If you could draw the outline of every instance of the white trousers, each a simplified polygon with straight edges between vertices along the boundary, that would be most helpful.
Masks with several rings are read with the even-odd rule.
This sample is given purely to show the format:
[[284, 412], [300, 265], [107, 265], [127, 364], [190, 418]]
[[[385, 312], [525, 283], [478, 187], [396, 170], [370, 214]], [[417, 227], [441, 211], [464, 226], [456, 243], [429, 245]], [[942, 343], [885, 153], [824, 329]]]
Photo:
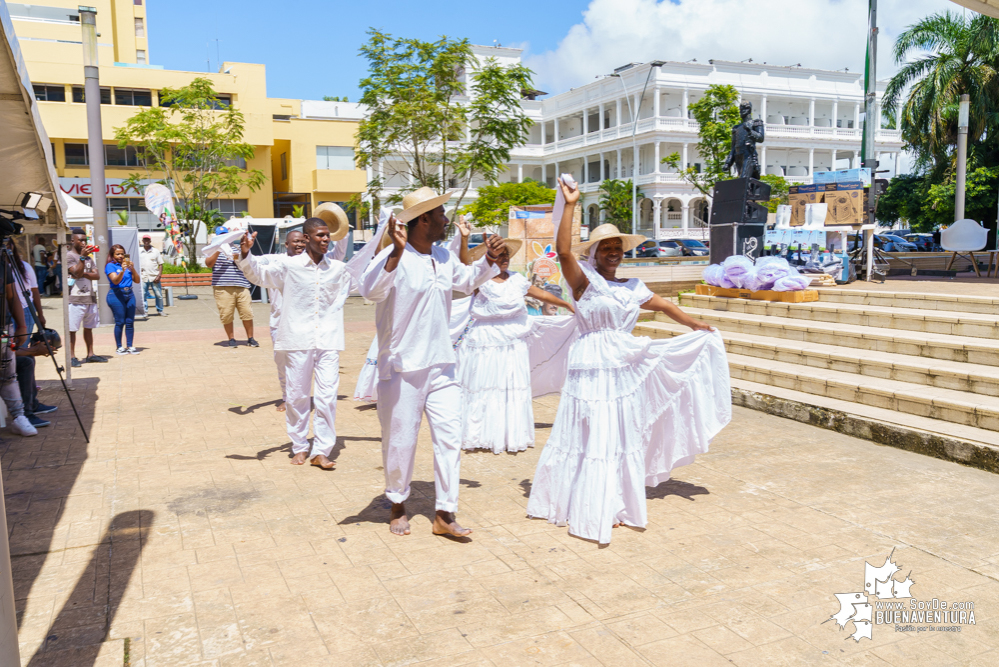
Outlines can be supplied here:
[[314, 396], [315, 412], [313, 422], [314, 438], [309, 458], [322, 454], [329, 457], [336, 442], [335, 420], [337, 396], [339, 381], [339, 352], [334, 350], [298, 350], [280, 352], [284, 359], [287, 431], [292, 442], [292, 451], [296, 454], [309, 450], [308, 437], [312, 387], [314, 378], [315, 390]]
[[456, 380], [454, 363], [406, 373], [392, 373], [391, 378], [380, 380], [378, 387], [378, 413], [381, 425], [383, 462], [386, 482], [386, 496], [391, 503], [403, 503], [410, 496], [418, 433], [424, 412], [427, 417], [434, 449], [434, 475], [437, 510], [456, 512], [459, 486], [462, 418], [461, 414], [462, 392]]
[[[286, 366], [287, 362], [284, 351], [274, 349], [273, 353], [274, 359], [277, 369], [279, 382], [281, 390], [282, 400], [287, 402], [286, 381]], [[276, 328], [271, 327], [270, 331], [273, 345], [275, 340]]]

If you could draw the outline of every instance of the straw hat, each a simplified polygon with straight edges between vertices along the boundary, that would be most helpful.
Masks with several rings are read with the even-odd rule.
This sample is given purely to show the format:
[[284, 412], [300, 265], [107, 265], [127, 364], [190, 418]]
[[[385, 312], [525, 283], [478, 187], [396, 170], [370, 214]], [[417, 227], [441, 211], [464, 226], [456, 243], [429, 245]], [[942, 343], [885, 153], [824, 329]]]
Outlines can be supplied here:
[[431, 189], [427, 187], [422, 187], [405, 196], [402, 201], [403, 211], [396, 216], [397, 221], [403, 223], [407, 223], [422, 214], [431, 211], [444, 204], [453, 196], [453, 190], [442, 195], [438, 195]]
[[642, 243], [648, 240], [645, 236], [637, 234], [628, 234], [620, 232], [618, 228], [612, 223], [605, 223], [592, 230], [588, 240], [577, 244], [572, 247], [572, 252], [578, 254], [583, 254], [588, 253], [593, 245], [598, 244], [604, 240], [612, 238], [622, 238], [623, 251], [626, 252], [638, 246]]
[[338, 205], [330, 202], [326, 202], [317, 206], [313, 213], [313, 217], [319, 218], [325, 222], [330, 232], [330, 241], [333, 242], [339, 241], [347, 235], [349, 231], [349, 221], [347, 215]]
[[[523, 240], [517, 239], [509, 239], [505, 238], [503, 241], [510, 254], [511, 258], [516, 254], [523, 244]], [[486, 254], [488, 247], [486, 243], [482, 243], [471, 249], [470, 254], [472, 261], [477, 261]]]

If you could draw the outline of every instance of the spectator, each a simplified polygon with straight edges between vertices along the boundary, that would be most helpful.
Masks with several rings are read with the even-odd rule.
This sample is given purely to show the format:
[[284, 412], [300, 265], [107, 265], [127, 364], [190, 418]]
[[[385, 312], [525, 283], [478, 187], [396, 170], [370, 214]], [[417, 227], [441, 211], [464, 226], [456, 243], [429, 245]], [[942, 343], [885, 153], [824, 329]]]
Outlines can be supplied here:
[[[14, 267], [17, 272], [13, 285], [20, 301], [24, 316], [26, 329], [29, 336], [33, 332], [35, 321], [28, 301], [29, 297], [35, 313], [42, 328], [46, 327], [46, 322], [42, 309], [38, 285], [36, 281], [36, 274], [29, 263], [21, 259], [17, 245], [8, 239], [8, 246], [12, 252], [14, 260]], [[23, 340], [21, 346], [26, 346], [29, 341]], [[28, 291], [28, 298], [24, 295]]]
[[[139, 252], [140, 258], [140, 269], [144, 306], [149, 298], [154, 298], [158, 315], [165, 316], [161, 282], [162, 272], [164, 263], [160, 251], [152, 246], [150, 236], [146, 235], [142, 237], [142, 247]], [[152, 290], [153, 295], [149, 296]]]
[[234, 253], [239, 252], [238, 244], [217, 251], [206, 258], [206, 265], [212, 269], [212, 281], [214, 296], [222, 324], [228, 337], [228, 347], [237, 347], [233, 328], [234, 313], [238, 312], [248, 338], [248, 346], [260, 347], [253, 337], [253, 319], [251, 305], [250, 284], [233, 260]]
[[[115, 244], [110, 249], [105, 265], [105, 272], [109, 279], [110, 289], [106, 299], [115, 319], [114, 335], [117, 347], [116, 353], [120, 355], [140, 353], [133, 345], [136, 303], [133, 285], [140, 280], [140, 275], [121, 244]], [[124, 330], [127, 346], [122, 346], [122, 334]]]
[[[1, 345], [0, 350], [0, 396], [12, 418], [9, 427], [13, 433], [23, 436], [37, 436], [37, 430], [24, 413], [24, 405], [21, 397], [20, 388], [17, 383], [15, 354], [9, 345]], [[23, 340], [27, 334], [20, 301], [16, 298], [13, 284], [13, 276], [9, 267], [5, 270], [5, 297], [10, 319], [3, 323], [9, 335], [13, 334], [15, 340]], [[13, 324], [7, 324], [12, 320]]]
[[[72, 250], [67, 253], [67, 268], [69, 276], [68, 325], [72, 358], [71, 363], [72, 367], [80, 367], [83, 362], [98, 363], [108, 362], [106, 358], [94, 354], [93, 341], [93, 329], [99, 326], [99, 314], [95, 282], [98, 278], [97, 265], [91, 256], [92, 246], [87, 246], [85, 233], [77, 229], [72, 236]], [[82, 363], [75, 355], [76, 333], [82, 326], [87, 355]]]
[[[43, 340], [39, 339], [16, 350], [16, 373], [25, 416], [33, 427], [38, 428], [49, 426], [51, 422], [37, 415], [56, 412], [57, 407], [43, 404], [37, 401], [37, 387], [35, 377], [36, 356], [48, 356], [48, 348]], [[54, 353], [58, 348], [53, 348]]]
[[62, 266], [59, 257], [59, 251], [47, 253], [48, 274], [44, 286], [44, 292], [48, 295], [52, 295], [61, 296], [62, 289], [61, 278], [61, 274]]
[[35, 284], [40, 285], [44, 284], [45, 277], [48, 271], [48, 267], [45, 262], [45, 256], [48, 251], [42, 236], [38, 235], [36, 238], [36, 243], [32, 249], [34, 271], [36, 275]]

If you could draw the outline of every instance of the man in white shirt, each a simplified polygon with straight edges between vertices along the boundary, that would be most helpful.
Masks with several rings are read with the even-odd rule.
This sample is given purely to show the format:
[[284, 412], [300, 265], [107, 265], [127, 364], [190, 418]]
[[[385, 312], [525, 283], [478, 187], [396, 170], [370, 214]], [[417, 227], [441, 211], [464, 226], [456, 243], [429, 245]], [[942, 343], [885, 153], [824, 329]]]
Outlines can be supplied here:
[[[243, 236], [236, 264], [249, 282], [281, 292], [280, 316], [274, 334], [274, 347], [283, 357], [286, 379], [286, 417], [288, 433], [292, 441], [293, 465], [303, 465], [308, 457], [312, 465], [331, 471], [336, 465], [329, 457], [336, 442], [335, 419], [339, 372], [339, 351], [344, 349], [343, 307], [351, 286], [351, 280], [341, 259], [346, 248], [342, 243], [330, 251], [330, 241], [343, 239], [350, 229], [346, 215], [336, 204], [323, 204], [315, 210], [316, 217], [304, 221], [303, 230], [307, 240], [305, 252], [297, 255], [269, 255], [265, 261], [250, 254], [256, 234]], [[308, 441], [311, 389], [315, 379], [314, 437], [311, 452]]]
[[426, 187], [405, 196], [398, 221], [409, 226], [406, 231], [390, 219], [388, 233], [393, 245], [381, 251], [364, 272], [360, 287], [361, 295], [376, 303], [376, 321], [378, 341], [378, 412], [382, 433], [382, 448], [387, 498], [392, 504], [389, 530], [398, 536], [411, 534], [404, 503], [410, 494], [418, 432], [425, 412], [429, 423], [434, 451], [436, 512], [433, 533], [464, 537], [472, 531], [460, 526], [455, 519], [459, 487], [462, 414], [462, 394], [455, 377], [455, 359], [449, 328], [452, 290], [469, 293], [500, 272], [494, 263], [503, 245], [499, 236], [489, 236], [487, 255], [469, 267], [461, 263], [459, 258], [435, 243], [444, 239], [448, 223], [443, 206], [452, 193], [439, 196]]
[[[143, 301], [147, 302], [149, 298], [154, 298], [157, 312], [161, 316], [165, 316], [161, 282], [163, 266], [163, 261], [160, 251], [152, 246], [150, 236], [146, 235], [142, 237], [142, 246], [139, 251], [140, 259], [140, 276], [142, 284]], [[152, 297], [149, 295], [152, 290]]]
[[[268, 289], [270, 304], [270, 331], [272, 343], [275, 347], [273, 351], [275, 363], [277, 367], [282, 397], [281, 401], [277, 408], [278, 412], [284, 412], [286, 408], [287, 394], [286, 390], [285, 353], [276, 348], [276, 342], [277, 330], [281, 315], [282, 291], [277, 289]], [[307, 242], [305, 235], [301, 231], [295, 230], [288, 233], [285, 240], [287, 255], [294, 257], [304, 252]]]
[[45, 244], [44, 237], [36, 235], [36, 243], [32, 248], [33, 268], [36, 278], [36, 282], [39, 288], [43, 288], [48, 271], [48, 267], [46, 261], [46, 257], [48, 250]]

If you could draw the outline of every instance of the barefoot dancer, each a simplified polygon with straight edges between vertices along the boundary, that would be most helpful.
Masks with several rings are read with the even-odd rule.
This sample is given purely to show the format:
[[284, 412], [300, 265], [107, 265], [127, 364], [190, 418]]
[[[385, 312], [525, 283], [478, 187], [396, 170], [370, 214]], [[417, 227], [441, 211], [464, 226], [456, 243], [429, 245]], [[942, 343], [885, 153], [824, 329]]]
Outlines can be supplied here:
[[[273, 354], [277, 368], [282, 397], [281, 401], [277, 408], [278, 412], [285, 412], [287, 396], [286, 389], [286, 361], [284, 351], [276, 349], [276, 337], [281, 315], [281, 291], [272, 288], [269, 292], [270, 306], [270, 333], [274, 347]], [[293, 257], [302, 253], [306, 246], [306, 237], [301, 231], [295, 230], [287, 234], [286, 239], [287, 255]]]
[[436, 511], [432, 532], [462, 537], [472, 532], [459, 526], [454, 516], [458, 497], [462, 417], [461, 390], [455, 378], [455, 356], [449, 332], [452, 290], [470, 293], [499, 271], [494, 264], [503, 242], [497, 237], [489, 237], [486, 257], [469, 267], [436, 242], [443, 240], [448, 222], [443, 205], [452, 194], [438, 195], [424, 187], [403, 198], [404, 211], [397, 218], [408, 227], [405, 232], [391, 220], [387, 232], [394, 244], [381, 252], [365, 271], [360, 289], [362, 296], [377, 303], [376, 318], [379, 347], [377, 366], [379, 371], [378, 412], [382, 433], [382, 448], [387, 497], [392, 504], [390, 530], [399, 536], [411, 533], [404, 503], [409, 496], [418, 434], [424, 411], [429, 422], [434, 451]]
[[[590, 241], [571, 246], [571, 222], [579, 192], [560, 181], [559, 186], [566, 205], [555, 238], [562, 271], [576, 303], [576, 319], [581, 335], [569, 351], [569, 368], [551, 435], [540, 457], [530, 495], [528, 515], [569, 527], [570, 535], [609, 544], [612, 527], [622, 524], [638, 527], [646, 526], [646, 485], [654, 486], [667, 479], [673, 468], [691, 463], [695, 455], [707, 451], [710, 440], [731, 420], [731, 400], [727, 362], [721, 337], [708, 326], [653, 293], [638, 279], [623, 280], [615, 277], [624, 253], [644, 241], [644, 237], [620, 233], [613, 224], [602, 225], [591, 232]], [[664, 341], [632, 336], [640, 308], [661, 312], [698, 332]], [[576, 254], [588, 253], [587, 263], [577, 263]]]
[[328, 458], [336, 442], [335, 421], [337, 391], [339, 383], [339, 351], [344, 350], [343, 305], [349, 293], [351, 279], [342, 260], [342, 243], [330, 250], [330, 240], [341, 240], [347, 235], [349, 224], [345, 213], [335, 204], [321, 204], [315, 211], [316, 216], [305, 221], [303, 231], [307, 240], [305, 252], [296, 256], [270, 255], [265, 262], [249, 253], [257, 233], [243, 235], [238, 265], [250, 282], [281, 292], [281, 315], [275, 335], [275, 348], [282, 352], [285, 362], [287, 403], [287, 430], [292, 442], [293, 464], [304, 465], [309, 451], [308, 437], [312, 383], [315, 378], [315, 405], [314, 438], [309, 456], [312, 465], [331, 471], [336, 464]]

